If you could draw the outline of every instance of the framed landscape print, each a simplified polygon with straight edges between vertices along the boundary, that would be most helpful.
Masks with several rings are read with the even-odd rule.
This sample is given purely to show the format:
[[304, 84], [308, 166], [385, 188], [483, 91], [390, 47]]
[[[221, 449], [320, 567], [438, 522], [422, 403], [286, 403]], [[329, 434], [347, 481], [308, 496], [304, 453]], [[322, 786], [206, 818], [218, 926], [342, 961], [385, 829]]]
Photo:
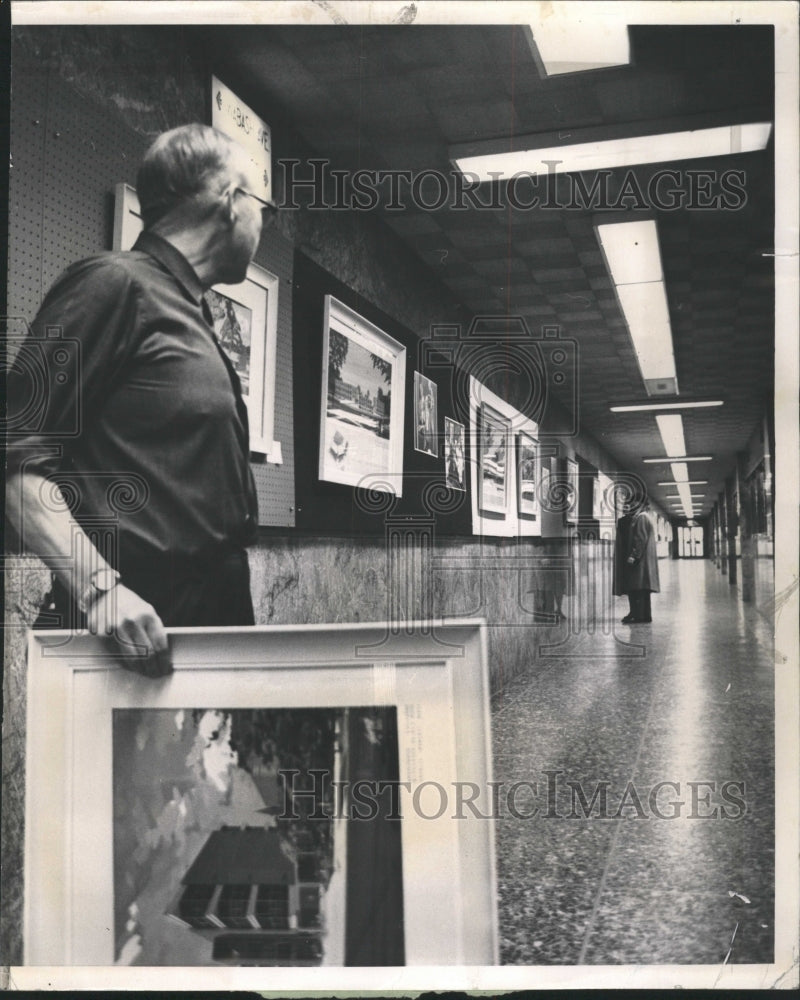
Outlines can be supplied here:
[[507, 505], [507, 484], [509, 441], [511, 421], [485, 402], [480, 404], [478, 425], [479, 455], [480, 509], [485, 512], [505, 513]]
[[465, 428], [463, 424], [453, 420], [446, 416], [444, 420], [445, 432], [445, 481], [448, 488], [466, 492], [465, 471]]
[[[247, 406], [250, 431], [250, 451], [265, 455], [268, 461], [279, 461], [280, 445], [273, 441], [274, 423], [274, 402], [279, 279], [264, 268], [251, 262], [245, 281], [235, 285], [218, 285], [206, 292], [205, 297], [212, 314], [214, 329], [220, 344], [237, 372]], [[115, 191], [115, 210], [113, 244], [114, 250], [130, 250], [142, 230], [142, 222], [137, 194], [130, 185], [118, 184]]]
[[404, 346], [329, 294], [325, 299], [325, 321], [323, 343], [319, 473], [319, 479], [402, 495], [403, 430], [406, 350]]
[[454, 790], [465, 781], [490, 794], [488, 675], [483, 624], [470, 620], [438, 625], [411, 623], [400, 635], [389, 634], [386, 624], [169, 630], [175, 673], [157, 682], [126, 671], [98, 637], [55, 632], [31, 634], [28, 705], [24, 965], [76, 969], [74, 982], [90, 967], [103, 966], [107, 987], [121, 984], [126, 967], [159, 970], [158, 985], [171, 986], [188, 967], [225, 967], [231, 986], [262, 984], [288, 987], [308, 967], [328, 966], [327, 984], [353, 982], [344, 973], [358, 968], [495, 964], [497, 960], [493, 839], [488, 800], [453, 823]]
[[523, 518], [534, 519], [538, 516], [539, 510], [538, 487], [538, 443], [533, 437], [521, 431], [517, 436], [516, 466], [517, 500], [518, 515]]
[[415, 438], [414, 444], [415, 450], [434, 456], [438, 456], [437, 413], [437, 385], [430, 379], [415, 370], [414, 375], [414, 416]]

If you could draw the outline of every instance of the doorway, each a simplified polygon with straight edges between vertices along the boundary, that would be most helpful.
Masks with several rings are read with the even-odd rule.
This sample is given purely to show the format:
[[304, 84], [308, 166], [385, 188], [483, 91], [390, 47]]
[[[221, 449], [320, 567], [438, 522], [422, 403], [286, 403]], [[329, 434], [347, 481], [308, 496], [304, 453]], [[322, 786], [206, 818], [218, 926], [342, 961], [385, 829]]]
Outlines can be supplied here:
[[679, 526], [678, 531], [679, 558], [703, 558], [703, 528], [699, 526]]

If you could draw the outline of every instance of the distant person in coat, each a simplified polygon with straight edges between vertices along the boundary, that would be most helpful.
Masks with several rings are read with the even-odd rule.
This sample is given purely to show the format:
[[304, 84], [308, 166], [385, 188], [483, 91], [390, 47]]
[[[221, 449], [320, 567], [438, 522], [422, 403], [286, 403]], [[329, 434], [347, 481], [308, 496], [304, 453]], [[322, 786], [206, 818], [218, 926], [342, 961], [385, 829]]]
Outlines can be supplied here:
[[660, 591], [655, 531], [650, 515], [648, 501], [644, 499], [630, 509], [630, 521], [624, 572], [624, 584], [629, 597], [631, 612], [622, 621], [626, 624], [651, 622], [651, 593]]
[[624, 512], [622, 517], [617, 521], [615, 542], [613, 592], [615, 596], [629, 595], [629, 614], [623, 619], [623, 623], [628, 623], [633, 615], [633, 604], [630, 599], [626, 578], [627, 560], [629, 554], [631, 521], [630, 508], [630, 502], [626, 501], [623, 508]]

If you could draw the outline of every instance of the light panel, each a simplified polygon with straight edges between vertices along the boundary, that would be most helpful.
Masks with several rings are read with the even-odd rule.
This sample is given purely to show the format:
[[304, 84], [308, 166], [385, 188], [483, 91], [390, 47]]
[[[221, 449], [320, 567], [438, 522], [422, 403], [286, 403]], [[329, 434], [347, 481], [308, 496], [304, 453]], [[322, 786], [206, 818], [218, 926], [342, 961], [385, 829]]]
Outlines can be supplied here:
[[705, 401], [687, 400], [685, 401], [671, 401], [648, 403], [615, 404], [608, 407], [611, 412], [643, 412], [707, 408], [712, 408], [724, 405], [724, 400], [711, 400]]
[[656, 415], [656, 420], [665, 450], [668, 456], [676, 458], [684, 458], [686, 451], [682, 419], [680, 415], [671, 415]]
[[674, 480], [675, 482], [688, 481], [688, 467], [686, 463], [679, 462], [670, 464]]
[[660, 464], [669, 463], [672, 458], [679, 459], [683, 462], [712, 461], [714, 456], [706, 455], [700, 455], [692, 456], [683, 454], [681, 455], [654, 457], [647, 457], [642, 459], [643, 463], [648, 464]]
[[764, 150], [768, 141], [772, 126], [768, 121], [652, 135], [542, 147], [532, 145], [517, 151], [481, 154], [454, 158], [454, 165], [460, 170], [481, 182], [507, 180], [515, 176], [592, 171], [654, 163], [729, 155]]
[[650, 220], [632, 222], [600, 224], [596, 227], [599, 239], [609, 268], [617, 284], [627, 284], [657, 282], [663, 280], [663, 275], [655, 222]]
[[[597, 234], [632, 342], [647, 394], [653, 393], [675, 395], [678, 391], [671, 328], [656, 226], [651, 219], [629, 222], [600, 224], [596, 226]], [[624, 412], [623, 408], [612, 407], [613, 412]]]
[[571, 19], [568, 23], [554, 14], [529, 28], [545, 75], [550, 76], [566, 73], [593, 70], [628, 64], [630, 60], [630, 46], [627, 25], [606, 17], [596, 17], [583, 20]]

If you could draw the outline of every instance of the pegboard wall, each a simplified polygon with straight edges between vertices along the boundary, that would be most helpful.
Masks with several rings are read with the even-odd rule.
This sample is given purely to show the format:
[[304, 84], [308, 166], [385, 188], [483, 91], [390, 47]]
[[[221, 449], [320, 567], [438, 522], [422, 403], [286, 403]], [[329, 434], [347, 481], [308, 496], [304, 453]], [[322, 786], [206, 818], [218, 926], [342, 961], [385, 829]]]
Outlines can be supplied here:
[[[28, 58], [14, 61], [11, 110], [11, 167], [9, 185], [9, 253], [7, 315], [32, 320], [47, 290], [62, 271], [77, 260], [111, 248], [115, 185], [122, 181], [135, 185], [136, 171], [149, 140], [132, 129], [119, 114], [81, 95], [53, 69], [44, 69]], [[292, 376], [291, 313], [292, 245], [276, 229], [266, 229], [255, 261], [280, 278], [274, 439], [281, 441], [283, 462], [280, 466], [254, 462], [253, 469], [259, 496], [259, 523], [270, 526], [294, 527], [294, 456], [292, 414]]]

